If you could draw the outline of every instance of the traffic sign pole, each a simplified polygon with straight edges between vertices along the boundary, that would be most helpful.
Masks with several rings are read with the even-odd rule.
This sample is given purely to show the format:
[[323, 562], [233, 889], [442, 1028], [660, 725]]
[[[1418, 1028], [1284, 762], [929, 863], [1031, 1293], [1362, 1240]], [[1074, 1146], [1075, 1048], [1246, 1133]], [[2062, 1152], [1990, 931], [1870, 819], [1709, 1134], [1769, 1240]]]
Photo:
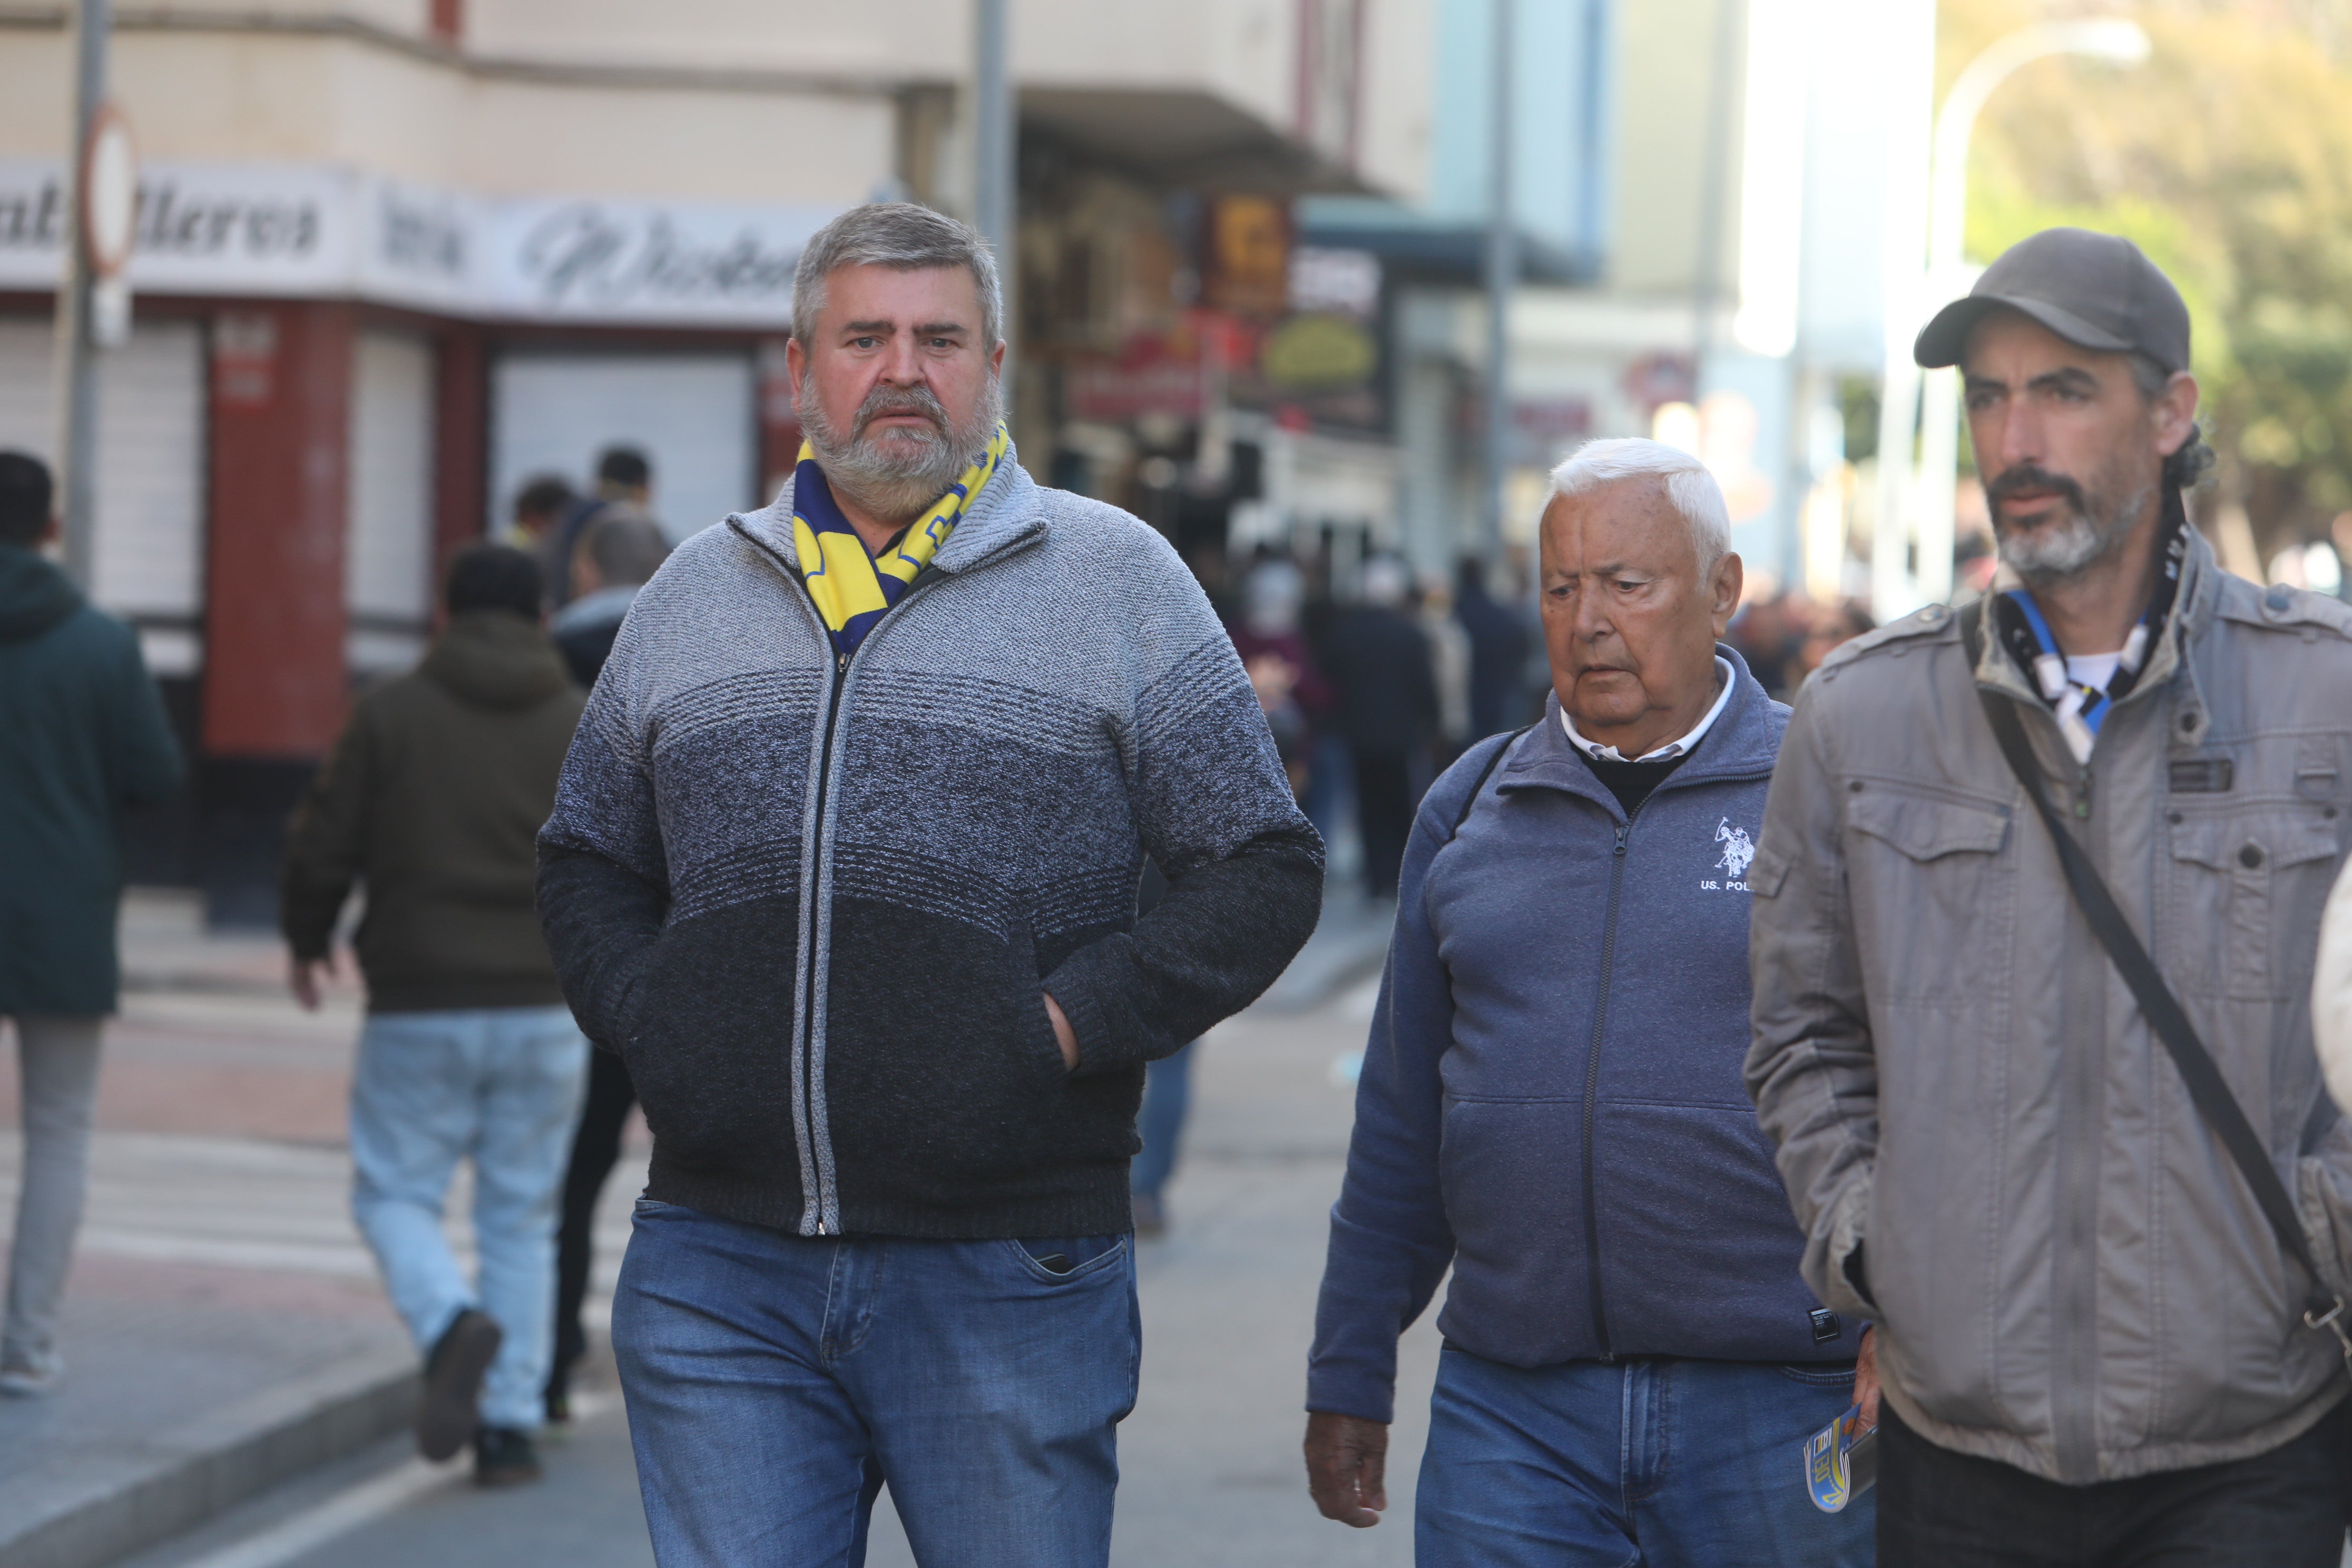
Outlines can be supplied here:
[[87, 237], [92, 184], [90, 153], [106, 100], [110, 0], [79, 0], [76, 7], [77, 78], [68, 177], [74, 185], [66, 206], [68, 226], [57, 305], [57, 374], [58, 513], [64, 538], [64, 565], [68, 574], [87, 594], [94, 574], [97, 395], [92, 323], [96, 273]]

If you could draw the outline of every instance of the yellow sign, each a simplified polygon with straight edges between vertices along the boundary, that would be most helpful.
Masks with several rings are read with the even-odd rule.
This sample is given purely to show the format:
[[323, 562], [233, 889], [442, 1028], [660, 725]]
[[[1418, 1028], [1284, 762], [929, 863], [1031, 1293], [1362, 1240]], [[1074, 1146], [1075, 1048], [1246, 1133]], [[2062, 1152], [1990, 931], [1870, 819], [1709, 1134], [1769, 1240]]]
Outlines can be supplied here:
[[1269, 336], [1261, 353], [1261, 368], [1269, 386], [1285, 389], [1313, 390], [1359, 386], [1370, 380], [1377, 367], [1378, 351], [1373, 336], [1360, 323], [1345, 317], [1330, 315], [1303, 315], [1287, 320]]

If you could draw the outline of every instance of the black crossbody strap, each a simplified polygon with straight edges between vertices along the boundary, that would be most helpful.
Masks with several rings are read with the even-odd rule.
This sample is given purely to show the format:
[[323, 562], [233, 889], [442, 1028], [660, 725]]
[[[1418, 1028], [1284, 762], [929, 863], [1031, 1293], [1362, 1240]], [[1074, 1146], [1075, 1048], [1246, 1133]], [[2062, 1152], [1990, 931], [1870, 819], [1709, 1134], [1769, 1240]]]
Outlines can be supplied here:
[[[2301, 1266], [2310, 1281], [2304, 1317], [2307, 1327], [2332, 1329], [2352, 1366], [2352, 1342], [2342, 1320], [2345, 1302], [2326, 1285], [2292, 1200], [2254, 1130], [2184, 1011], [2086, 855], [2049, 801], [2040, 769], [2012, 700], [1979, 688], [1983, 710], [2008, 763], [2035, 807], [2053, 842], [2073, 897], [2178, 1068], [2194, 1104], [2238, 1167], [2284, 1251]], [[1959, 621], [1972, 681], [1981, 649], [1980, 624], [1984, 600], [1965, 607]]]
[[1448, 835], [1449, 843], [1456, 837], [1471, 814], [1486, 784], [1502, 760], [1517, 740], [1536, 726], [1529, 724], [1510, 732], [1493, 751], [1485, 763], [1455, 817]]

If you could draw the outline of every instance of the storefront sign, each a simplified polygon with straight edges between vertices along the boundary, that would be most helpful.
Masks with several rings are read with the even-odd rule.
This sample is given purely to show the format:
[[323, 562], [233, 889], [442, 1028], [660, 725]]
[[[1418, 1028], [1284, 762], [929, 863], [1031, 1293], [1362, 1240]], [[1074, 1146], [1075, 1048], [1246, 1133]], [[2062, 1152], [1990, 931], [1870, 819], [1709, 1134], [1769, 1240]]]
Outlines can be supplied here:
[[[142, 292], [258, 297], [356, 297], [466, 316], [587, 321], [774, 326], [789, 321], [793, 271], [807, 238], [835, 214], [829, 209], [520, 198], [494, 200], [317, 165], [151, 163], [142, 167], [130, 279]], [[65, 195], [58, 167], [31, 161], [0, 161], [0, 289], [53, 289], [60, 274]]]
[[489, 222], [488, 288], [504, 313], [564, 319], [664, 321], [751, 320], [780, 321], [789, 318], [794, 268], [807, 240], [833, 214], [812, 208], [743, 209], [589, 202], [514, 201], [499, 205]]

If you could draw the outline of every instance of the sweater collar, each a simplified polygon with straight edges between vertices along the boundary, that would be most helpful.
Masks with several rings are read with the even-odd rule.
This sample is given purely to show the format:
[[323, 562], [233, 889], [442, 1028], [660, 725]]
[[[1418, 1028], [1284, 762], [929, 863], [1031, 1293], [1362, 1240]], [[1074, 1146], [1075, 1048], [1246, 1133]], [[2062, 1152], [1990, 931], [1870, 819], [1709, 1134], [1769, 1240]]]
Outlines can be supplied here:
[[[1781, 730], [1776, 706], [1735, 648], [1718, 642], [1716, 656], [1732, 673], [1718, 715], [1704, 730], [1704, 744], [1658, 788], [1660, 793], [1714, 779], [1751, 777], [1769, 772], [1777, 757]], [[1531, 787], [1564, 790], [1604, 804], [1613, 812], [1622, 809], [1570, 746], [1556, 691], [1547, 696], [1544, 720], [1514, 745], [1496, 787], [1499, 792]]]
[[[932, 559], [929, 568], [950, 574], [968, 571], [1045, 534], [1048, 527], [1034, 482], [1018, 461], [1017, 449], [1008, 442], [1003, 459], [979, 494], [966, 506], [962, 518]], [[793, 530], [793, 482], [788, 479], [772, 504], [754, 511], [730, 515], [728, 525], [779, 559], [796, 574], [801, 570]]]

